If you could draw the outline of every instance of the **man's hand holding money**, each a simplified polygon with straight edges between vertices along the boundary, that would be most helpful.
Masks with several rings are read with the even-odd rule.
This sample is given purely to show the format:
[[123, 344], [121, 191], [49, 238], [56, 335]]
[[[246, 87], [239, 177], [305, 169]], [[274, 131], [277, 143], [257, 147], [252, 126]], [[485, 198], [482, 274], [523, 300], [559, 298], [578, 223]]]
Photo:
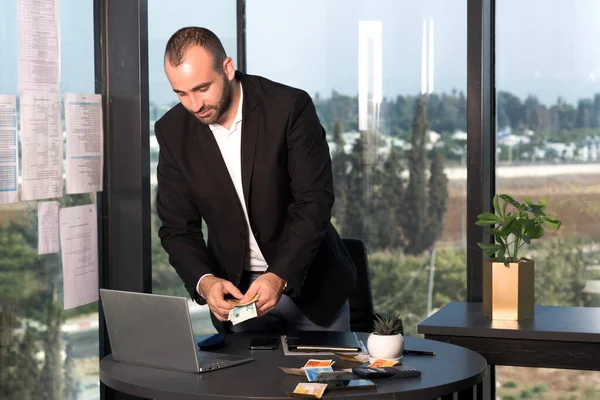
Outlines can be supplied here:
[[242, 304], [249, 302], [257, 295], [259, 295], [256, 305], [258, 316], [262, 316], [275, 307], [281, 297], [284, 285], [284, 280], [273, 273], [267, 272], [255, 279], [244, 295], [240, 302]]
[[200, 283], [200, 289], [201, 293], [206, 300], [211, 311], [219, 321], [227, 321], [231, 309], [235, 308], [235, 305], [225, 300], [225, 296], [229, 294], [237, 299], [241, 299], [245, 296], [240, 292], [238, 288], [229, 281], [209, 275], [209, 276], [204, 277]]

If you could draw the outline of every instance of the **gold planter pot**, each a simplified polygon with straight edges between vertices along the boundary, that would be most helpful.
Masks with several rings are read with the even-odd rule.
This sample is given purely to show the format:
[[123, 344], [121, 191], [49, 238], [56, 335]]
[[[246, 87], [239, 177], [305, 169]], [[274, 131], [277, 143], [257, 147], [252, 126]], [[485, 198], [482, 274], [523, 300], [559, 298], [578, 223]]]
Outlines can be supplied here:
[[508, 320], [522, 320], [534, 317], [534, 261], [530, 259], [521, 258], [520, 262], [510, 263], [506, 265], [494, 259], [484, 259], [483, 268], [483, 301], [484, 315], [493, 319]]

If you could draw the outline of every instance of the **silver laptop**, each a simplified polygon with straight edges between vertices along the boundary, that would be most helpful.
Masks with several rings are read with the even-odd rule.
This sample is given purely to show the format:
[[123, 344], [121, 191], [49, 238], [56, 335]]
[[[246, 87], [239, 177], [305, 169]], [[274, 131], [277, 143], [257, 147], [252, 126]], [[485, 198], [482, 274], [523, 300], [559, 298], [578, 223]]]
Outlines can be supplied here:
[[188, 372], [205, 372], [250, 362], [254, 358], [200, 351], [195, 341], [186, 298], [104, 289], [100, 289], [100, 293], [113, 356], [116, 361]]

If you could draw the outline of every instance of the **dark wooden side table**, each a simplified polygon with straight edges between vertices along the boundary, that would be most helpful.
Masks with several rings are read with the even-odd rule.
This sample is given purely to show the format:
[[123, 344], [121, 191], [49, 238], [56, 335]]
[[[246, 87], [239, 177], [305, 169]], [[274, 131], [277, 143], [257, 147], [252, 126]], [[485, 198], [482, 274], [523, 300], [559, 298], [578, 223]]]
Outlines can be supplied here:
[[465, 302], [451, 302], [426, 319], [418, 325], [418, 333], [424, 334], [425, 338], [454, 344], [476, 351], [483, 356], [491, 367], [491, 391], [493, 399], [495, 389], [494, 365], [588, 370], [600, 371], [600, 308], [545, 306], [535, 306], [535, 318], [522, 321], [512, 321], [492, 320], [483, 315], [483, 303]]

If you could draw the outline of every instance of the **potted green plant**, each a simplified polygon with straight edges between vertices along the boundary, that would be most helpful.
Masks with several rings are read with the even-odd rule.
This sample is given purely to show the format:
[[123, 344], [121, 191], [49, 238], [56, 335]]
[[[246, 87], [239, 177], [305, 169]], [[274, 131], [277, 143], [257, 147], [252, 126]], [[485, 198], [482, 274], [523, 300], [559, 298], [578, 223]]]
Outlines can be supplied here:
[[487, 212], [479, 215], [476, 224], [480, 226], [492, 226], [488, 231], [495, 239], [495, 243], [477, 243], [486, 257], [483, 264], [483, 297], [484, 315], [496, 319], [518, 320], [532, 318], [534, 314], [534, 260], [518, 256], [520, 249], [526, 244], [530, 244], [532, 240], [542, 238], [545, 232], [544, 225], [555, 230], [560, 228], [562, 222], [556, 218], [545, 214], [547, 202], [541, 199], [537, 205], [528, 197], [524, 196], [524, 203], [520, 203], [507, 194], [494, 195], [493, 201], [494, 213]]
[[401, 357], [404, 348], [403, 329], [403, 323], [399, 314], [385, 313], [376, 313], [374, 322], [373, 331], [369, 336], [367, 342], [367, 348], [371, 357], [378, 359], [384, 359], [397, 360]]

